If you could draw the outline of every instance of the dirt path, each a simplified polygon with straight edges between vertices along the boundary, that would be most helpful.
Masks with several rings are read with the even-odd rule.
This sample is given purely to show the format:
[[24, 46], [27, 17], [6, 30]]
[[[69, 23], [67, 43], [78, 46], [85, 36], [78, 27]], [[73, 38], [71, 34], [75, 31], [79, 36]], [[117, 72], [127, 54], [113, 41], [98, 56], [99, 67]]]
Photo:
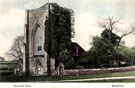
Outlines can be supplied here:
[[62, 81], [69, 82], [79, 82], [84, 81], [82, 82], [89, 81], [93, 81], [104, 80], [108, 80], [121, 79], [135, 79], [135, 76], [126, 76], [122, 77], [111, 77], [101, 78], [97, 78], [87, 79], [83, 79], [71, 80], [64, 80]]

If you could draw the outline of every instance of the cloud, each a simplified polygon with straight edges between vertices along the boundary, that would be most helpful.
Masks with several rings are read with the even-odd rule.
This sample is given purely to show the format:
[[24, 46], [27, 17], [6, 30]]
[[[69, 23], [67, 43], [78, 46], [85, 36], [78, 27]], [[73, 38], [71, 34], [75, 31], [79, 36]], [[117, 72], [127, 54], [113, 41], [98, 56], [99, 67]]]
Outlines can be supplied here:
[[[131, 23], [134, 21], [135, 17], [135, 11], [132, 9], [134, 9], [135, 1], [131, 0], [107, 0], [50, 0], [50, 2], [55, 2], [59, 4], [61, 6], [73, 9], [75, 13], [75, 29], [76, 35], [73, 41], [77, 41], [85, 50], [88, 50], [90, 46], [91, 38], [92, 36], [101, 35], [99, 34], [103, 31], [97, 25], [97, 21], [99, 21], [102, 19], [99, 19], [105, 15], [110, 15], [121, 16], [125, 23], [125, 20], [127, 21], [126, 23]], [[24, 26], [25, 14], [25, 9], [33, 9], [38, 8], [48, 2], [48, 0], [0, 0], [0, 46], [0, 56], [4, 56], [2, 55], [9, 49], [12, 44], [15, 37], [19, 35], [23, 35]], [[126, 45], [131, 46], [135, 45], [135, 42], [134, 35], [130, 35], [124, 38], [125, 41], [126, 39]]]
[[81, 13], [83, 14], [79, 14], [79, 15], [75, 17], [75, 33], [76, 31], [75, 38], [72, 40], [77, 42], [86, 50], [88, 50], [90, 46], [90, 44], [92, 37], [100, 34], [102, 30], [97, 26], [97, 22], [100, 17], [100, 16], [97, 15], [92, 13]]
[[0, 55], [3, 56], [5, 52], [9, 49], [12, 44], [15, 37], [23, 34], [24, 22], [25, 19], [23, 18], [25, 17], [24, 14], [25, 14], [24, 10], [23, 10], [16, 8], [12, 8], [14, 9], [10, 9], [9, 13], [4, 15], [0, 17], [0, 25], [1, 23], [0, 28], [0, 46], [1, 44], [0, 49]]
[[[23, 35], [25, 15], [25, 9], [33, 9], [38, 8], [48, 2], [47, 1], [47, 0], [46, 1], [38, 0], [11, 0], [13, 1], [7, 0], [1, 0], [0, 3], [1, 3], [0, 10], [2, 14], [0, 14], [0, 41], [1, 39], [0, 44], [1, 46], [0, 47], [1, 48], [0, 51], [0, 56], [4, 56], [4, 53], [8, 51], [12, 44], [15, 37], [19, 35]], [[79, 8], [77, 7], [81, 6], [81, 7], [86, 3], [82, 3], [82, 1], [78, 0], [75, 1], [67, 0], [62, 1], [58, 0], [50, 0], [50, 2], [56, 2], [62, 6], [65, 7], [70, 8], [74, 7], [73, 10], [75, 7], [76, 11], [78, 9], [79, 11]], [[77, 4], [81, 4], [79, 6], [75, 5]], [[89, 0], [85, 0], [87, 1]], [[84, 44], [83, 42], [82, 44]]]
[[[95, 13], [85, 12], [86, 13], [82, 13], [75, 17], [75, 30], [76, 34], [74, 39], [71, 39], [76, 42], [77, 42], [86, 50], [87, 50], [91, 47], [90, 42], [92, 42], [92, 37], [96, 36], [100, 36], [100, 35], [103, 30], [104, 29], [99, 28], [98, 23], [99, 22], [105, 20], [103, 19], [109, 16], [105, 15], [100, 15]], [[128, 30], [132, 28], [133, 25], [131, 25], [132, 21], [125, 20], [121, 19], [120, 21], [121, 22], [116, 25], [116, 26], [121, 29], [119, 32], [116, 33], [120, 36]], [[125, 41], [125, 45], [128, 46], [134, 46], [135, 44], [135, 38], [134, 40], [135, 35], [131, 34], [127, 36], [122, 39], [123, 40]], [[118, 16], [114, 16], [114, 18], [116, 17]]]
[[135, 35], [131, 34], [127, 36], [122, 39], [125, 40], [125, 45], [130, 47], [134, 47], [135, 45]]

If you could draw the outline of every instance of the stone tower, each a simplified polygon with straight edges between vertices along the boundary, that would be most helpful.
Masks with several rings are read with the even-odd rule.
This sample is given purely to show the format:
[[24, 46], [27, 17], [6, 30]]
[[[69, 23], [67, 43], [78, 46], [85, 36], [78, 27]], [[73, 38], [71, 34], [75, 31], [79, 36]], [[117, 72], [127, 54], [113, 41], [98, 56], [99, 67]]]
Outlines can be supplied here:
[[[44, 48], [45, 40], [45, 31], [46, 31], [45, 27], [45, 23], [47, 19], [48, 15], [49, 17], [49, 13], [53, 8], [54, 7], [50, 4], [52, 3], [48, 3], [46, 4], [41, 7], [37, 9], [30, 10], [26, 10], [25, 25], [24, 35], [25, 41], [24, 40], [25, 46], [24, 51], [23, 68], [23, 72], [27, 75], [48, 75], [48, 72], [49, 70], [54, 71], [55, 69], [55, 59], [48, 58], [50, 57], [48, 55]], [[49, 69], [48, 67], [49, 65]]]

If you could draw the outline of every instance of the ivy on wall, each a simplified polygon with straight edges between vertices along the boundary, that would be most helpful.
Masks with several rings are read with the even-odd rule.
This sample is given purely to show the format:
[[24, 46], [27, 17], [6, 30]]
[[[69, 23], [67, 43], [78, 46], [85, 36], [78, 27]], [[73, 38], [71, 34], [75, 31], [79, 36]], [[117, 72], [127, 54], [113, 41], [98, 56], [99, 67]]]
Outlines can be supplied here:
[[64, 51], [70, 44], [71, 40], [71, 38], [73, 38], [75, 33], [74, 30], [74, 12], [70, 9], [65, 8], [61, 7], [56, 4], [52, 4], [51, 2], [51, 6], [54, 8], [49, 11], [49, 13], [50, 13], [46, 21], [45, 26], [45, 49], [49, 55], [49, 56], [54, 58], [56, 59], [56, 63], [60, 62], [58, 57], [59, 57], [60, 52]]

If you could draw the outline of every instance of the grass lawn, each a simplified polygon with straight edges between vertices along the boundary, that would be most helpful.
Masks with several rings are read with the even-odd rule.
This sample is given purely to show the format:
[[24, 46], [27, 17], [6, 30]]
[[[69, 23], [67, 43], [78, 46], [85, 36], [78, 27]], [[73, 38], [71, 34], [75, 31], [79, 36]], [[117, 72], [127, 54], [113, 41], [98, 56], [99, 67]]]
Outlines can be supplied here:
[[[94, 75], [87, 75], [73, 76], [63, 76], [59, 77], [51, 76], [12, 76], [14, 75], [10, 76], [6, 76], [0, 77], [0, 81], [3, 82], [38, 82], [53, 81], [51, 82], [55, 81], [55, 82], [59, 81], [60, 82], [62, 80], [68, 80], [81, 79], [85, 79], [98, 78], [111, 77], [115, 77], [130, 76], [135, 76], [135, 71], [131, 71], [133, 72], [123, 72], [108, 74]], [[127, 82], [125, 81], [130, 82], [135, 82], [135, 80], [130, 80], [132, 79], [126, 80], [122, 80], [124, 79], [120, 80], [116, 80], [118, 81], [114, 80], [110, 80], [111, 83], [112, 81], [117, 82], [117, 81], [120, 82]], [[103, 81], [94, 81], [97, 82], [105, 82]]]
[[105, 83], [116, 82], [114, 83], [119, 82], [121, 83], [122, 82], [123, 83], [132, 82], [130, 83], [135, 82], [135, 79], [113, 79], [111, 80], [102, 80], [90, 81], [85, 82], [88, 83], [100, 83], [98, 82], [103, 83]]
[[13, 72], [13, 70], [0, 70], [0, 73], [5, 72]]

